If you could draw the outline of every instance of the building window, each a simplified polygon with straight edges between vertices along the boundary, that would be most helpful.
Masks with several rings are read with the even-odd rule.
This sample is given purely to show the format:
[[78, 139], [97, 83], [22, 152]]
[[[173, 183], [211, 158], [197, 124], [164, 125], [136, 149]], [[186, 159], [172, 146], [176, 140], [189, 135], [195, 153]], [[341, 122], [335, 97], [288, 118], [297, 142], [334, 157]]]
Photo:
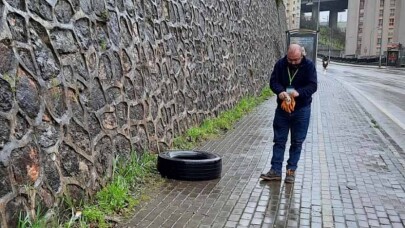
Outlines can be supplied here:
[[362, 28], [358, 28], [358, 33], [362, 33], [363, 29], [362, 31]]
[[390, 2], [390, 6], [393, 7], [395, 7], [395, 0], [391, 0]]
[[389, 21], [389, 26], [393, 26], [394, 24], [394, 18], [390, 18]]
[[390, 9], [390, 16], [395, 16], [395, 9]]
[[378, 25], [380, 28], [383, 24], [383, 19], [379, 19], [378, 24]]
[[383, 9], [379, 10], [379, 16], [382, 17], [383, 15], [383, 10], [381, 10]]
[[392, 43], [392, 38], [388, 38], [388, 44]]
[[380, 0], [380, 7], [384, 7], [384, 0]]
[[380, 38], [378, 38], [377, 41], [377, 45], [381, 45], [381, 43], [382, 39]]
[[364, 9], [362, 8], [364, 8], [365, 0], [360, 0], [360, 8]]
[[360, 36], [357, 41], [357, 46], [361, 46], [362, 42], [362, 40]]

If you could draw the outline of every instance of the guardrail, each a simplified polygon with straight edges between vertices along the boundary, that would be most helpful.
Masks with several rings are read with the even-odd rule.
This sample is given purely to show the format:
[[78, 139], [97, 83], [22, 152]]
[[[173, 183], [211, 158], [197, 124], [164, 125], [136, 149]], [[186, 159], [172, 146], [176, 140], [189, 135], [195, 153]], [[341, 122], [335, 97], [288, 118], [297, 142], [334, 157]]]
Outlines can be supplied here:
[[[348, 63], [362, 65], [379, 65], [379, 57], [363, 58], [354, 58], [340, 57], [336, 57], [332, 56], [331, 55], [330, 60], [338, 62]], [[402, 56], [400, 59], [400, 65], [401, 67], [405, 67], [405, 56]], [[386, 66], [387, 64], [387, 60], [385, 56], [383, 56], [381, 60], [382, 64], [382, 65]], [[322, 58], [326, 56], [327, 58], [328, 56], [323, 54], [319, 54], [318, 52], [318, 57]]]
[[[330, 56], [330, 60], [337, 62], [348, 63], [360, 65], [379, 65], [379, 60], [378, 56], [369, 57], [361, 58], [356, 58], [340, 57]], [[401, 67], [405, 67], [405, 55], [401, 55], [400, 59], [398, 60], [399, 62], [398, 66]], [[381, 58], [381, 62], [383, 66], [387, 66], [387, 58], [388, 57], [384, 56]], [[321, 58], [327, 57], [329, 56], [321, 53], [318, 53], [318, 57]]]

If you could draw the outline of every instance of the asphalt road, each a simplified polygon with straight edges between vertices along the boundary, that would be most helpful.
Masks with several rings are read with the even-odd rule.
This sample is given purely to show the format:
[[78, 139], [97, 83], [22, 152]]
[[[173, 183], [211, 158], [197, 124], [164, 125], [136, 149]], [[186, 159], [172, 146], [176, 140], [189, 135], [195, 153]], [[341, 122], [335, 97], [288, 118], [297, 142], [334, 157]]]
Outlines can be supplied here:
[[318, 72], [319, 76], [332, 77], [347, 87], [352, 94], [353, 98], [357, 99], [360, 103], [371, 115], [376, 125], [384, 130], [402, 149], [405, 152], [405, 70], [390, 69], [366, 66], [357, 66], [353, 65], [336, 63], [332, 62], [328, 67], [327, 71], [324, 73], [320, 63], [318, 60]]

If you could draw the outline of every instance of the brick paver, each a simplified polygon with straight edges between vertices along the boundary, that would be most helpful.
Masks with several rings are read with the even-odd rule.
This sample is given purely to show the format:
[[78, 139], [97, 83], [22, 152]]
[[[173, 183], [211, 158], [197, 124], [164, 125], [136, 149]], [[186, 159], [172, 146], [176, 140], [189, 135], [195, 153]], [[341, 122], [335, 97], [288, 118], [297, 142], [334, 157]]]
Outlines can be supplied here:
[[319, 75], [319, 88], [314, 97], [310, 127], [303, 149], [294, 185], [277, 182], [266, 182], [259, 179], [260, 173], [268, 171], [272, 152], [272, 122], [275, 106], [275, 97], [271, 98], [239, 122], [234, 129], [218, 140], [208, 142], [199, 149], [219, 154], [223, 160], [222, 178], [218, 180], [194, 182], [168, 180], [155, 194], [151, 201], [136, 210], [135, 217], [121, 227], [341, 227], [405, 227], [405, 155], [378, 128], [374, 128], [369, 115], [341, 84], [332, 78]]

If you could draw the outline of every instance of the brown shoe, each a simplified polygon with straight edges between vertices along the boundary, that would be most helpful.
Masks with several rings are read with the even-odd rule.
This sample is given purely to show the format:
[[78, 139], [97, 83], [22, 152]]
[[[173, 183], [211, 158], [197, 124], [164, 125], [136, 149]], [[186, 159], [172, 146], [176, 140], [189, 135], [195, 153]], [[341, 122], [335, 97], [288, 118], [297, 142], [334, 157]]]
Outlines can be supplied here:
[[294, 183], [295, 181], [295, 170], [288, 169], [286, 173], [285, 183]]
[[265, 174], [261, 174], [260, 178], [263, 178], [261, 179], [271, 181], [276, 180], [280, 181], [281, 179], [281, 175], [276, 172], [277, 171], [271, 170]]

